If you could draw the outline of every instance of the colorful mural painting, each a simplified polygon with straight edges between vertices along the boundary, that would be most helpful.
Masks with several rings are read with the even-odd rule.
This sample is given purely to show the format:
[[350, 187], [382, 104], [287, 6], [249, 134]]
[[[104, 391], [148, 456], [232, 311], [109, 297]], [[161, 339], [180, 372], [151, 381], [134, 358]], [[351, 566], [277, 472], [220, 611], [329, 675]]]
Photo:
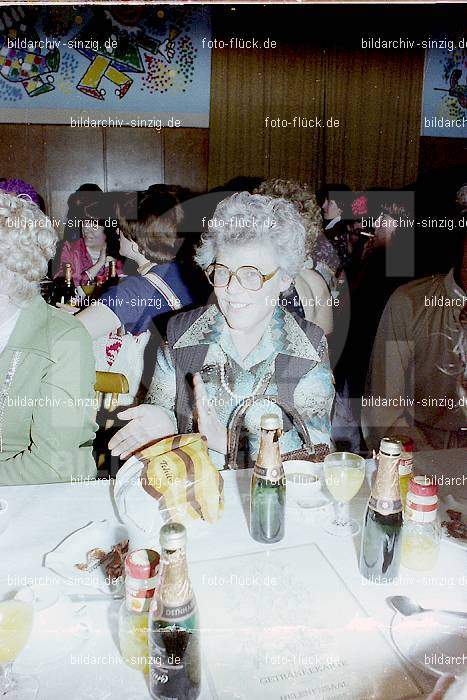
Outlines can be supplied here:
[[209, 126], [210, 70], [210, 52], [204, 39], [210, 39], [209, 9], [205, 7], [148, 5], [144, 6], [44, 6], [8, 7], [0, 8], [0, 121], [62, 123], [81, 115], [145, 116], [178, 118], [183, 126]]
[[467, 49], [463, 48], [451, 49], [433, 49], [427, 50], [425, 68], [421, 133], [425, 136], [458, 137], [456, 138], [467, 137]]

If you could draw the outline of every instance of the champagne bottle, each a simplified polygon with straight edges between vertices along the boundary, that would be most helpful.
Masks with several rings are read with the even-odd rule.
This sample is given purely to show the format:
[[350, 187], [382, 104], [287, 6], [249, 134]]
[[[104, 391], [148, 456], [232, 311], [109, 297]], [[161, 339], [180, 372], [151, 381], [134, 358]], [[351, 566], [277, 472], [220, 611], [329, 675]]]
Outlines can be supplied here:
[[259, 451], [252, 477], [250, 499], [250, 535], [257, 541], [263, 543], [272, 543], [280, 541], [284, 537], [285, 527], [285, 510], [286, 490], [285, 479], [279, 445], [279, 438], [282, 433], [280, 419], [276, 414], [264, 414], [261, 420], [261, 437]]
[[109, 266], [108, 272], [108, 276], [102, 286], [102, 292], [106, 291], [113, 286], [119, 283], [119, 277], [117, 273], [117, 265], [115, 260], [111, 260]]
[[161, 576], [159, 589], [154, 595], [149, 614], [148, 636], [149, 640], [150, 669], [149, 684], [151, 697], [156, 700], [168, 699], [177, 700], [195, 700], [200, 695], [201, 675], [199, 630], [197, 607], [195, 598], [188, 575], [186, 556], [186, 529], [181, 523], [168, 523], [161, 528], [160, 536], [161, 548]]
[[58, 303], [75, 305], [77, 298], [77, 291], [73, 279], [72, 267], [70, 263], [66, 263], [64, 267], [64, 277], [57, 278], [54, 285], [54, 303]]
[[389, 582], [398, 576], [401, 552], [401, 539], [403, 519], [399, 480], [399, 462], [402, 446], [399, 440], [387, 438], [382, 438], [378, 458], [378, 466], [364, 520], [360, 559], [360, 573], [373, 582]]

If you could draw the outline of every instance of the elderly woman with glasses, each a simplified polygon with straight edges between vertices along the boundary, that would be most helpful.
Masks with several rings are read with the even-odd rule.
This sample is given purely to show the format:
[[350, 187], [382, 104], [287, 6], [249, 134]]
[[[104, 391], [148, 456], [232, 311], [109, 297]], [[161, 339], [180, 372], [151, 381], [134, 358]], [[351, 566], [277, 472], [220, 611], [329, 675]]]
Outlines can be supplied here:
[[[333, 378], [329, 364], [326, 339], [321, 328], [288, 312], [280, 303], [280, 295], [288, 289], [305, 260], [305, 231], [298, 212], [292, 204], [282, 199], [240, 192], [224, 199], [217, 207], [196, 255], [196, 261], [205, 271], [214, 293], [213, 304], [176, 315], [168, 324], [166, 344], [159, 350], [154, 377], [145, 404], [118, 415], [131, 421], [115, 435], [109, 445], [113, 453], [126, 458], [142, 446], [164, 436], [197, 430], [206, 436], [212, 457], [219, 469], [225, 466], [227, 430], [234, 409], [250, 396], [265, 396], [248, 408], [245, 415], [243, 441], [245, 457], [254, 458], [257, 452], [261, 414], [282, 411], [266, 397], [273, 396], [296, 408], [304, 420], [313, 443], [330, 445], [330, 415], [334, 395]], [[301, 448], [302, 442], [293, 425], [284, 414], [284, 433], [280, 440], [282, 453]]]

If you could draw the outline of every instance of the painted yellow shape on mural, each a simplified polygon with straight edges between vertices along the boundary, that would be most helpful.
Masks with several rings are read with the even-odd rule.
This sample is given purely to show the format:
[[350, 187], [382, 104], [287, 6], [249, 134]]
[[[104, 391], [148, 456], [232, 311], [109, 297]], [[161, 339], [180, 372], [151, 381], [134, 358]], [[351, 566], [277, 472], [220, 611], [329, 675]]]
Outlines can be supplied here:
[[127, 92], [133, 81], [131, 78], [111, 65], [111, 59], [103, 56], [96, 56], [82, 78], [77, 87], [81, 91], [93, 97], [104, 100], [105, 90], [98, 88], [103, 77], [107, 78], [111, 82], [117, 86], [115, 92], [118, 97], [122, 98]]

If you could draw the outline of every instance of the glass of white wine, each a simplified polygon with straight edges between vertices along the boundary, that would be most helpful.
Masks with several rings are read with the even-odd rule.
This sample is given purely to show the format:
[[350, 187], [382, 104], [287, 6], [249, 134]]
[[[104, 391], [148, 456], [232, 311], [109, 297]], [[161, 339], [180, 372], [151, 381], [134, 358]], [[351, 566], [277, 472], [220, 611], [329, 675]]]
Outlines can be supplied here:
[[85, 295], [88, 297], [92, 295], [94, 291], [96, 286], [96, 282], [95, 278], [90, 278], [92, 279], [89, 279], [84, 283], [81, 286]]
[[13, 663], [25, 646], [27, 642], [32, 629], [34, 612], [34, 593], [30, 588], [26, 587], [18, 590], [14, 597], [0, 601], [0, 698], [7, 700], [32, 700], [36, 697], [39, 685], [35, 677], [17, 675], [12, 672]]
[[326, 456], [324, 460], [324, 474], [326, 486], [336, 501], [334, 519], [325, 526], [326, 532], [338, 536], [355, 536], [359, 531], [360, 527], [357, 521], [349, 517], [349, 503], [361, 488], [365, 475], [365, 461], [361, 456], [348, 452], [335, 452]]

